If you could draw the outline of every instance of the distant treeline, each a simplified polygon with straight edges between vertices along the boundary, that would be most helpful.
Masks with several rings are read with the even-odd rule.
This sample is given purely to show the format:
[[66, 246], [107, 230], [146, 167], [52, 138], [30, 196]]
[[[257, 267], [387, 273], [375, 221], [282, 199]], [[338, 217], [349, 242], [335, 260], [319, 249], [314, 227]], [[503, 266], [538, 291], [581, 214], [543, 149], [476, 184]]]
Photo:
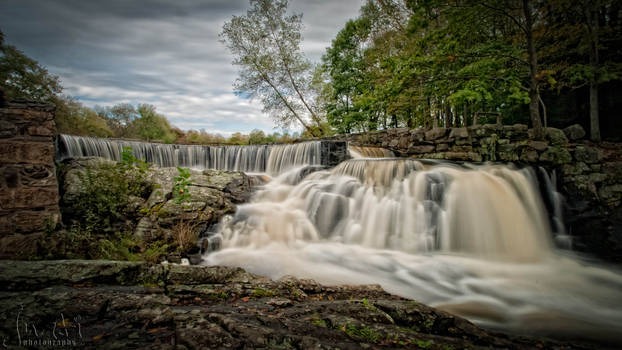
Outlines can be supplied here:
[[68, 98], [57, 99], [56, 125], [59, 133], [87, 136], [108, 137], [183, 144], [229, 144], [240, 145], [278, 143], [286, 143], [298, 138], [300, 134], [276, 133], [266, 135], [262, 130], [254, 130], [247, 134], [237, 132], [227, 137], [217, 133], [210, 133], [203, 129], [184, 131], [171, 125], [165, 116], [157, 112], [154, 106], [147, 104], [120, 104], [110, 107], [97, 106], [90, 108]]

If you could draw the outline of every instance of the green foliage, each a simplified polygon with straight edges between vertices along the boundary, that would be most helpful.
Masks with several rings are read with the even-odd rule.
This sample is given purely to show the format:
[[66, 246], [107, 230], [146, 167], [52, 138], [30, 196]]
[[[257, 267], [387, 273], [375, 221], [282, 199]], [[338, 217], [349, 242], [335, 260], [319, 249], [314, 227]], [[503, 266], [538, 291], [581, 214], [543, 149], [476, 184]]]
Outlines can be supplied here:
[[347, 335], [356, 340], [363, 340], [372, 343], [378, 343], [383, 338], [382, 334], [371, 328], [363, 325], [360, 328], [352, 324], [347, 324], [342, 328], [346, 333]]
[[0, 87], [3, 89], [7, 99], [24, 99], [42, 102], [52, 102], [56, 95], [63, 91], [58, 77], [51, 74], [34, 60], [25, 55], [15, 47], [4, 43], [2, 32], [0, 32]]
[[223, 26], [220, 38], [234, 56], [233, 64], [240, 67], [239, 78], [236, 82], [234, 88], [239, 95], [260, 98], [264, 107], [264, 112], [270, 115], [278, 125], [286, 127], [294, 123], [302, 127], [314, 136], [319, 136], [309, 125], [308, 119], [319, 125], [321, 121], [312, 102], [313, 92], [311, 85], [312, 66], [302, 53], [300, 49], [302, 23], [300, 14], [286, 15], [288, 0], [250, 0], [250, 8], [245, 16], [235, 16]]
[[158, 263], [161, 257], [166, 255], [169, 245], [160, 241], [157, 241], [150, 244], [146, 249], [143, 254], [143, 259], [148, 262], [153, 263]]
[[157, 140], [167, 143], [175, 142], [176, 136], [166, 118], [155, 111], [155, 107], [150, 105], [143, 104], [138, 106], [137, 112], [141, 116], [133, 122], [140, 138], [148, 141]]
[[315, 319], [312, 319], [312, 324], [322, 327], [327, 328], [327, 324], [325, 320], [317, 318], [313, 318]]
[[[132, 196], [141, 197], [151, 190], [146, 182], [145, 171], [147, 164], [136, 160], [131, 153], [131, 149], [125, 149], [123, 153], [123, 161], [117, 164], [102, 163], [94, 169], [87, 168], [84, 173], [80, 173], [81, 190], [75, 201], [73, 216], [77, 219], [82, 229], [88, 232], [95, 233], [115, 232], [128, 215], [123, 211], [128, 205]], [[138, 168], [133, 164], [138, 163]]]
[[191, 198], [189, 191], [189, 187], [194, 181], [190, 179], [191, 176], [189, 168], [183, 168], [177, 167], [178, 175], [174, 179], [175, 183], [173, 188], [174, 200], [178, 204], [189, 201]]
[[[576, 96], [572, 89], [583, 88], [583, 96], [587, 98], [587, 83], [600, 84], [622, 79], [622, 57], [616, 48], [622, 44], [621, 7], [613, 5], [612, 0], [603, 0], [595, 9], [594, 2], [558, 0], [549, 2], [533, 1], [466, 0], [453, 5], [442, 1], [367, 1], [361, 9], [359, 17], [347, 22], [327, 49], [315, 76], [320, 86], [317, 100], [329, 123], [339, 134], [403, 126], [461, 126], [471, 124], [475, 113], [500, 112], [505, 123], [527, 122], [527, 107], [532, 100], [530, 89], [542, 96], [544, 105], [564, 103], [569, 95]], [[537, 63], [534, 80], [530, 59], [529, 42], [535, 46]], [[589, 22], [587, 9], [602, 14], [597, 22]], [[568, 118], [557, 110], [545, 109], [557, 119]], [[529, 13], [534, 23], [527, 29], [526, 20]], [[600, 55], [600, 63], [596, 62], [595, 49]], [[528, 12], [523, 7], [525, 2], [528, 6]]]

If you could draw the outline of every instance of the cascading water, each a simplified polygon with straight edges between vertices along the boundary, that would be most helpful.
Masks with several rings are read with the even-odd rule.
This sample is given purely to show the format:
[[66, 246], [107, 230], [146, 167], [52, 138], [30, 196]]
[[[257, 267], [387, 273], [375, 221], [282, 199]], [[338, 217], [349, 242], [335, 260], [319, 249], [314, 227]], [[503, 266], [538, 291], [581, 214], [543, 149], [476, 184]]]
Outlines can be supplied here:
[[618, 271], [584, 263], [555, 250], [550, 226], [538, 189], [536, 171], [500, 165], [464, 165], [404, 159], [354, 159], [342, 163], [329, 171], [299, 167], [276, 177], [256, 193], [250, 203], [239, 206], [235, 215], [222, 221], [220, 232], [208, 238], [219, 250], [205, 254], [205, 264], [240, 266], [252, 272], [277, 278], [287, 275], [309, 278], [328, 284], [357, 284], [378, 283], [390, 292], [424, 302], [463, 316], [483, 326], [517, 332], [565, 337], [580, 337], [605, 341], [620, 341], [622, 332], [622, 274]]
[[386, 158], [395, 157], [395, 155], [389, 150], [383, 148], [375, 147], [371, 147], [353, 146], [351, 145], [348, 147], [351, 158]]
[[306, 142], [297, 144], [285, 145], [223, 146], [177, 145], [121, 140], [115, 140], [67, 135], [59, 135], [58, 142], [59, 160], [71, 157], [96, 156], [120, 161], [124, 147], [130, 147], [135, 157], [162, 167], [188, 167], [200, 169], [214, 169], [250, 172], [265, 172], [272, 175], [279, 174], [288, 169], [305, 164], [320, 164], [320, 142]]

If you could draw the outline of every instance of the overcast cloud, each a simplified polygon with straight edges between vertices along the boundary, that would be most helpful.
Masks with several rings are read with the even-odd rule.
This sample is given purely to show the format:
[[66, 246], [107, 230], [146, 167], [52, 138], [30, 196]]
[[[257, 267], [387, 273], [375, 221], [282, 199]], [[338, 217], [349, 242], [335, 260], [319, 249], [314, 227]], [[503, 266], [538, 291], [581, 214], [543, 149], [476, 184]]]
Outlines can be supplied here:
[[[256, 128], [269, 132], [275, 131], [272, 120], [261, 112], [261, 103], [233, 95], [232, 85], [237, 77], [237, 68], [231, 65], [232, 56], [217, 39], [222, 25], [234, 15], [243, 15], [249, 7], [248, 0], [51, 0], [1, 0], [0, 5], [0, 29], [4, 32], [6, 41], [18, 48], [60, 77], [66, 93], [75, 97], [88, 106], [100, 105], [105, 106], [121, 103], [151, 103], [176, 126], [182, 129], [204, 129], [209, 132], [228, 135], [235, 131], [248, 132]], [[356, 17], [363, 0], [290, 0], [290, 10], [303, 13], [304, 33], [303, 50], [309, 59], [318, 63], [327, 46], [348, 19]]]

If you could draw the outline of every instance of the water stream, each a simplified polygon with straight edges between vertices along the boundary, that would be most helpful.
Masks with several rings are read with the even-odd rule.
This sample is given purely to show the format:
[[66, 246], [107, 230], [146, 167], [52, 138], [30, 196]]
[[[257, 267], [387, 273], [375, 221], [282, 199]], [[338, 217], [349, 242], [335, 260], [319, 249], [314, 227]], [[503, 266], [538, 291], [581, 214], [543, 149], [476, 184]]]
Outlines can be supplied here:
[[308, 278], [327, 284], [379, 284], [387, 291], [425, 303], [462, 316], [482, 326], [511, 332], [612, 342], [622, 342], [622, 273], [615, 269], [580, 260], [569, 251], [556, 248], [556, 233], [563, 235], [563, 231], [551, 230], [551, 223], [559, 226], [559, 218], [550, 221], [539, 191], [538, 174], [530, 168], [519, 169], [510, 165], [479, 165], [387, 158], [359, 158], [343, 162], [333, 169], [312, 171], [303, 165], [275, 177], [256, 192], [250, 203], [239, 206], [236, 214], [222, 221], [219, 232], [208, 238], [216, 249], [204, 255], [206, 265], [240, 266], [251, 272], [277, 279], [286, 275]]

